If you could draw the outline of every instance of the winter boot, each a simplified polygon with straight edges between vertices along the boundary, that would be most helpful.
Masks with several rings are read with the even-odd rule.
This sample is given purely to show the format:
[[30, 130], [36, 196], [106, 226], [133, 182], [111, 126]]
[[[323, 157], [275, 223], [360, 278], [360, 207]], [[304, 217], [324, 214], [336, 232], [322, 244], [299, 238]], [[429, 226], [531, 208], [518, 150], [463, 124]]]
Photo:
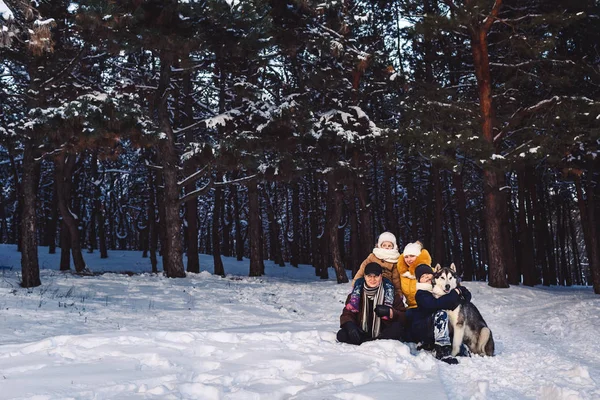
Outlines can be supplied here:
[[458, 364], [458, 360], [454, 357], [451, 354], [452, 350], [452, 346], [450, 345], [440, 345], [436, 344], [434, 350], [436, 359], [440, 360], [448, 364]]
[[468, 346], [464, 343], [462, 343], [460, 348], [458, 356], [465, 357], [471, 357], [472, 355], [472, 354]]

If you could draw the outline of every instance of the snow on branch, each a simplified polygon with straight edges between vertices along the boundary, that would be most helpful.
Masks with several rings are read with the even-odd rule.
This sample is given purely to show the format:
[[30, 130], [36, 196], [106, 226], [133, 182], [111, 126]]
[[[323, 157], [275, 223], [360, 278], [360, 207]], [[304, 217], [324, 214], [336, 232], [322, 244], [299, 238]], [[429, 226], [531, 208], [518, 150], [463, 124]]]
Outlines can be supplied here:
[[565, 100], [576, 102], [584, 102], [590, 105], [600, 104], [597, 102], [585, 96], [553, 96], [553, 97], [539, 101], [539, 102], [529, 107], [519, 109], [512, 115], [504, 128], [494, 137], [494, 141], [498, 141], [510, 131], [517, 126], [527, 117], [537, 112], [548, 108]]
[[498, 67], [513, 68], [518, 68], [540, 63], [545, 62], [549, 62], [556, 65], [560, 64], [575, 65], [577, 64], [573, 61], [569, 60], [545, 59], [539, 60], [531, 60], [515, 64], [510, 64], [490, 62], [490, 66]]
[[194, 182], [200, 178], [208, 168], [208, 165], [193, 173], [192, 175], [191, 175], [178, 182], [178, 186], [181, 187], [185, 186], [190, 183]]
[[474, 112], [471, 110], [466, 108], [460, 107], [455, 104], [450, 103], [446, 103], [438, 101], [427, 101], [426, 104], [429, 105], [434, 105], [439, 106], [445, 108], [455, 109], [464, 112], [472, 114]]

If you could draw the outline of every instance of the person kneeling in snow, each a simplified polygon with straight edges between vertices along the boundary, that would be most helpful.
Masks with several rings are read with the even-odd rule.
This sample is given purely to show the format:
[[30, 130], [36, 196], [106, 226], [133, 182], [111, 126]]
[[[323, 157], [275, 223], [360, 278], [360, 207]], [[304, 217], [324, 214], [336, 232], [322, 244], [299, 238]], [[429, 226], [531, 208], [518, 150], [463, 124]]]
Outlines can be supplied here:
[[397, 294], [393, 285], [390, 281], [382, 276], [382, 267], [376, 263], [370, 263], [365, 266], [364, 273], [364, 278], [360, 278], [355, 281], [352, 291], [348, 296], [340, 320], [341, 329], [337, 332], [337, 341], [357, 345], [367, 341], [377, 339], [392, 339], [401, 340], [404, 332], [405, 310], [401, 295]]
[[458, 360], [451, 355], [452, 346], [448, 323], [448, 315], [446, 310], [453, 310], [459, 305], [469, 302], [472, 294], [462, 285], [437, 299], [432, 293], [433, 288], [432, 281], [434, 272], [429, 265], [421, 264], [415, 268], [415, 275], [417, 280], [415, 297], [417, 308], [408, 309], [407, 316], [410, 327], [408, 331], [408, 341], [420, 342], [422, 348], [429, 349], [433, 347], [435, 357], [440, 360], [449, 364], [457, 364]]

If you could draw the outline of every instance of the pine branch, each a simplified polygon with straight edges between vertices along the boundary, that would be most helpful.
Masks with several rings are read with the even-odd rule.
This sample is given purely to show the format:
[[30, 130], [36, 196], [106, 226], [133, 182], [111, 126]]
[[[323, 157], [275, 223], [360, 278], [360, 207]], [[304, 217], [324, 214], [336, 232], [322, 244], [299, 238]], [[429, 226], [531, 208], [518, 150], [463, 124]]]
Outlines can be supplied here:
[[545, 99], [532, 106], [525, 108], [521, 108], [516, 111], [510, 118], [506, 126], [494, 137], [493, 141], [495, 142], [499, 140], [504, 136], [512, 129], [517, 126], [528, 116], [534, 114], [534, 113], [547, 108], [557, 103], [562, 99], [558, 95], [548, 99]]
[[192, 183], [196, 182], [199, 178], [200, 179], [209, 166], [207, 165], [186, 178], [179, 182], [178, 181], [178, 185], [180, 188]]
[[54, 82], [59, 80], [63, 77], [69, 73], [72, 66], [75, 62], [81, 59], [81, 55], [82, 55], [86, 47], [82, 47], [79, 52], [61, 71], [57, 74], [44, 82], [40, 85], [40, 89], [42, 89], [48, 85], [49, 85]]
[[187, 194], [180, 198], [179, 201], [180, 204], [183, 204], [190, 200], [197, 198], [197, 197], [206, 193], [213, 187], [214, 182], [212, 177], [209, 177], [209, 181], [202, 187]]
[[558, 64], [577, 65], [576, 63], [570, 60], [543, 59], [538, 60], [531, 60], [515, 64], [509, 64], [489, 62], [490, 66], [499, 67], [514, 68], [518, 68], [544, 62], [549, 62], [553, 64]]

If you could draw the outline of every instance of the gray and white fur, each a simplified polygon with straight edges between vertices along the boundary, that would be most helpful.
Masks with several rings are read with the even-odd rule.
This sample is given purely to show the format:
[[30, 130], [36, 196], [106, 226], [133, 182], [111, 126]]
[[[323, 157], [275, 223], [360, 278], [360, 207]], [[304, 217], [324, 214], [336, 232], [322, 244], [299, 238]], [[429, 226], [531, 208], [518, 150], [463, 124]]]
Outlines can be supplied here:
[[[459, 353], [462, 342], [466, 344], [472, 353], [490, 356], [494, 356], [494, 342], [491, 330], [490, 330], [478, 309], [471, 301], [460, 305], [453, 310], [447, 310], [449, 320], [450, 332], [452, 336], [452, 356], [456, 356]], [[433, 287], [432, 293], [437, 298], [441, 297], [460, 285], [455, 265], [452, 263], [450, 267], [442, 267], [438, 264], [435, 268], [434, 273], [434, 277], [432, 281]]]

